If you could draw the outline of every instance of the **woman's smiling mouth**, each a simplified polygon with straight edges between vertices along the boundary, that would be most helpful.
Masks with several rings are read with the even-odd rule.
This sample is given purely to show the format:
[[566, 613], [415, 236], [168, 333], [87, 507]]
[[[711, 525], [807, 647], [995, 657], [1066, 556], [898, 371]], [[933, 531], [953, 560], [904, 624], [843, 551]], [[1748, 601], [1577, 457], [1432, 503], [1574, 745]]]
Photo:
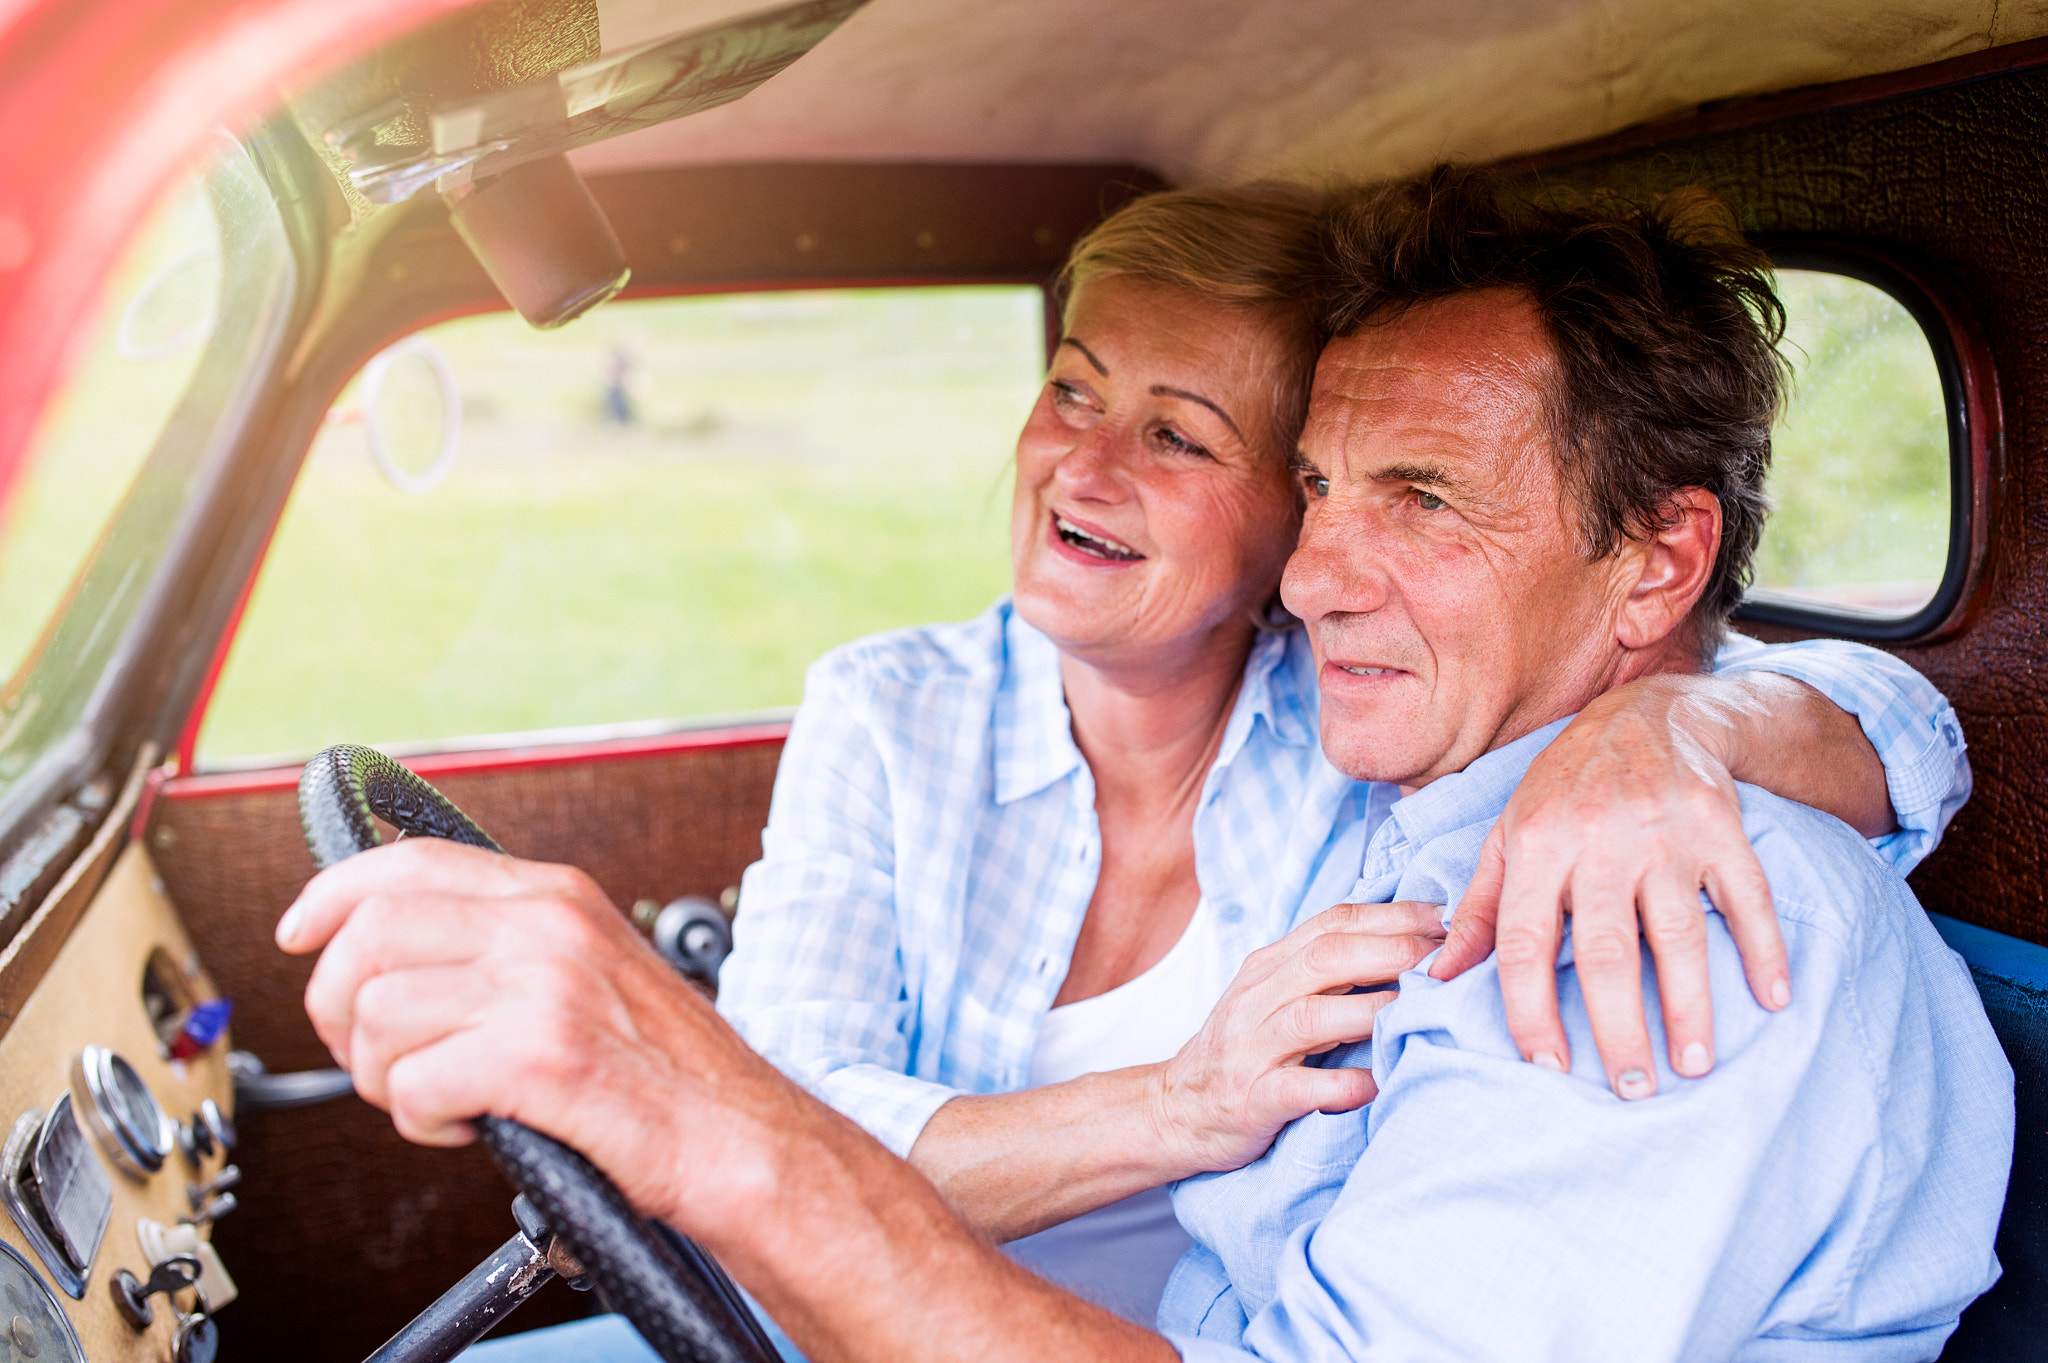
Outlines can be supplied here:
[[1052, 524], [1057, 539], [1065, 545], [1081, 553], [1106, 562], [1135, 562], [1144, 560], [1144, 555], [1124, 544], [1099, 533], [1082, 527], [1057, 513], [1052, 514]]

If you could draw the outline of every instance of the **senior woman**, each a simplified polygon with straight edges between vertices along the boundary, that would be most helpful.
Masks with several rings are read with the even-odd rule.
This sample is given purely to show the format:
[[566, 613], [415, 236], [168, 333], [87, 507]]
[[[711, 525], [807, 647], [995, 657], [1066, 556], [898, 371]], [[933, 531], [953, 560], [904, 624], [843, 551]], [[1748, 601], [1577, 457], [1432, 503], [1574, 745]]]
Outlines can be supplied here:
[[[757, 1049], [922, 1170], [969, 1219], [1035, 1269], [1149, 1326], [1166, 1275], [1186, 1245], [1160, 1184], [1254, 1159], [1288, 1119], [1370, 1100], [1370, 1075], [1302, 1066], [1304, 1056], [1367, 1034], [1385, 994], [1345, 994], [1349, 986], [1385, 983], [1441, 945], [1436, 913], [1402, 905], [1357, 907], [1299, 925], [1319, 869], [1347, 853], [1329, 840], [1339, 803], [1399, 796], [1335, 779], [1318, 748], [1313, 660], [1304, 636], [1275, 612], [1275, 589], [1300, 521], [1286, 460], [1301, 422], [1316, 349], [1302, 310], [1315, 200], [1297, 191], [1156, 194], [1125, 208], [1077, 245], [1067, 270], [1063, 338], [1018, 444], [1012, 529], [1014, 592], [975, 621], [866, 638], [815, 665], [779, 770], [762, 860], [747, 872], [719, 1009]], [[1863, 831], [1903, 871], [1924, 855], [1968, 790], [1968, 768], [1947, 705], [1912, 669], [1874, 652], [1831, 642], [1766, 649], [1743, 640], [1722, 654], [1719, 676], [1663, 680], [1614, 693], [1539, 760], [1495, 836], [1505, 867], [1457, 917], [1478, 930], [1439, 959], [1447, 973], [1483, 958], [1503, 875], [1502, 931], [1537, 944], [1533, 971], [1503, 973], [1524, 1054], [1559, 1063], [1552, 957], [1561, 903], [1576, 912], [1576, 933], [1642, 926], [1661, 970], [1673, 1067], [1690, 1076], [1712, 1066], [1712, 1027], [1697, 949], [1703, 886], [1735, 930], [1759, 1001], [1782, 1007], [1786, 973], [1767, 894], [1743, 836], [1732, 777], [1829, 810]], [[1634, 952], [1588, 984], [1604, 1063], [1625, 1098], [1654, 1091]]]

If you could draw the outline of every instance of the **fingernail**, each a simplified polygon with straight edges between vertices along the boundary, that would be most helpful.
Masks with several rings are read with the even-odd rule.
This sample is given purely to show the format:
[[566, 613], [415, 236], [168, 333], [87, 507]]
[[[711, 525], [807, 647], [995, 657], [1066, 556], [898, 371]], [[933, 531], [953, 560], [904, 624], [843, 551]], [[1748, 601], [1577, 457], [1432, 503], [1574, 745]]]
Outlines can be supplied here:
[[1651, 1078], [1645, 1071], [1638, 1069], [1632, 1069], [1621, 1072], [1616, 1078], [1616, 1088], [1619, 1096], [1626, 1100], [1633, 1100], [1646, 1098], [1654, 1094], [1654, 1084]]
[[1781, 977], [1772, 982], [1769, 990], [1771, 1006], [1775, 1009], [1782, 1009], [1788, 1006], [1791, 998], [1788, 979]]
[[1682, 1075], [1696, 1077], [1705, 1074], [1712, 1066], [1712, 1059], [1705, 1044], [1695, 1042], [1683, 1047], [1677, 1067]]
[[1563, 1072], [1564, 1068], [1560, 1058], [1556, 1053], [1549, 1051], [1541, 1051], [1530, 1057], [1532, 1064], [1554, 1071]]
[[295, 937], [300, 914], [299, 906], [295, 903], [286, 912], [278, 922], [275, 933], [275, 940], [281, 945], [288, 946]]

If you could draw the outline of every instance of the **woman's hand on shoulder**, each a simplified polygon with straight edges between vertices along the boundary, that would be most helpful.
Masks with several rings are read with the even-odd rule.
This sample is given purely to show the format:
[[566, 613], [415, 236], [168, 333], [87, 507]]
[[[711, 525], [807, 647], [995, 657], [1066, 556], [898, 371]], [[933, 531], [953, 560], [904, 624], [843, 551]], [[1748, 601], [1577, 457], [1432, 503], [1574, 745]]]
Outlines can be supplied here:
[[1627, 1099], [1655, 1094], [1658, 1073], [1646, 1022], [1640, 942], [1647, 942], [1655, 961], [1670, 1063], [1679, 1075], [1703, 1076], [1714, 1064], [1713, 1013], [1708, 973], [1705, 889], [1740, 950], [1757, 1001], [1774, 1010], [1789, 1002], [1789, 974], [1768, 884], [1743, 827], [1740, 800], [1725, 756], [1684, 712], [1686, 689], [1641, 684], [1615, 690], [1589, 706], [1534, 761], [1485, 842], [1477, 871], [1453, 919], [1445, 949], [1431, 967], [1433, 977], [1449, 980], [1494, 953], [1511, 1033], [1526, 1060], [1569, 1070], [1571, 1050], [1559, 1017], [1556, 967], [1565, 913], [1572, 916], [1574, 965], [1597, 1047], [1615, 1093]]
[[1303, 1065], [1306, 1058], [1370, 1036], [1377, 1012], [1395, 997], [1393, 991], [1353, 992], [1391, 983], [1442, 945], [1441, 907], [1416, 903], [1337, 905], [1248, 957], [1202, 1027], [1159, 1071], [1155, 1117], [1167, 1146], [1183, 1153], [1177, 1164], [1191, 1172], [1235, 1169], [1261, 1156], [1285, 1124], [1311, 1112], [1344, 1112], [1368, 1104], [1377, 1092], [1372, 1072], [1364, 1068], [1323, 1069]]

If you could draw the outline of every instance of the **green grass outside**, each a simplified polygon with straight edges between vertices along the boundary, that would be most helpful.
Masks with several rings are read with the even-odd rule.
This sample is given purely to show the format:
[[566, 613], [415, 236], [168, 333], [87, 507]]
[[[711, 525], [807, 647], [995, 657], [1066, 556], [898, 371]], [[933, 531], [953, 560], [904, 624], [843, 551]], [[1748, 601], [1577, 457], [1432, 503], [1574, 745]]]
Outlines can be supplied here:
[[[279, 531], [202, 734], [202, 761], [304, 751], [338, 740], [399, 743], [494, 732], [736, 712], [795, 704], [805, 667], [828, 647], [876, 630], [974, 615], [1007, 587], [1008, 454], [1042, 373], [1042, 313], [1035, 289], [874, 290], [617, 304], [558, 333], [534, 333], [506, 314], [457, 321], [429, 333], [458, 374], [465, 408], [461, 453], [449, 481], [422, 497], [397, 492], [372, 468], [360, 425], [338, 425], [324, 432]], [[388, 381], [381, 406], [420, 467], [439, 440], [421, 366]], [[601, 421], [606, 369], [615, 350], [632, 356], [634, 424], [621, 428]]]

